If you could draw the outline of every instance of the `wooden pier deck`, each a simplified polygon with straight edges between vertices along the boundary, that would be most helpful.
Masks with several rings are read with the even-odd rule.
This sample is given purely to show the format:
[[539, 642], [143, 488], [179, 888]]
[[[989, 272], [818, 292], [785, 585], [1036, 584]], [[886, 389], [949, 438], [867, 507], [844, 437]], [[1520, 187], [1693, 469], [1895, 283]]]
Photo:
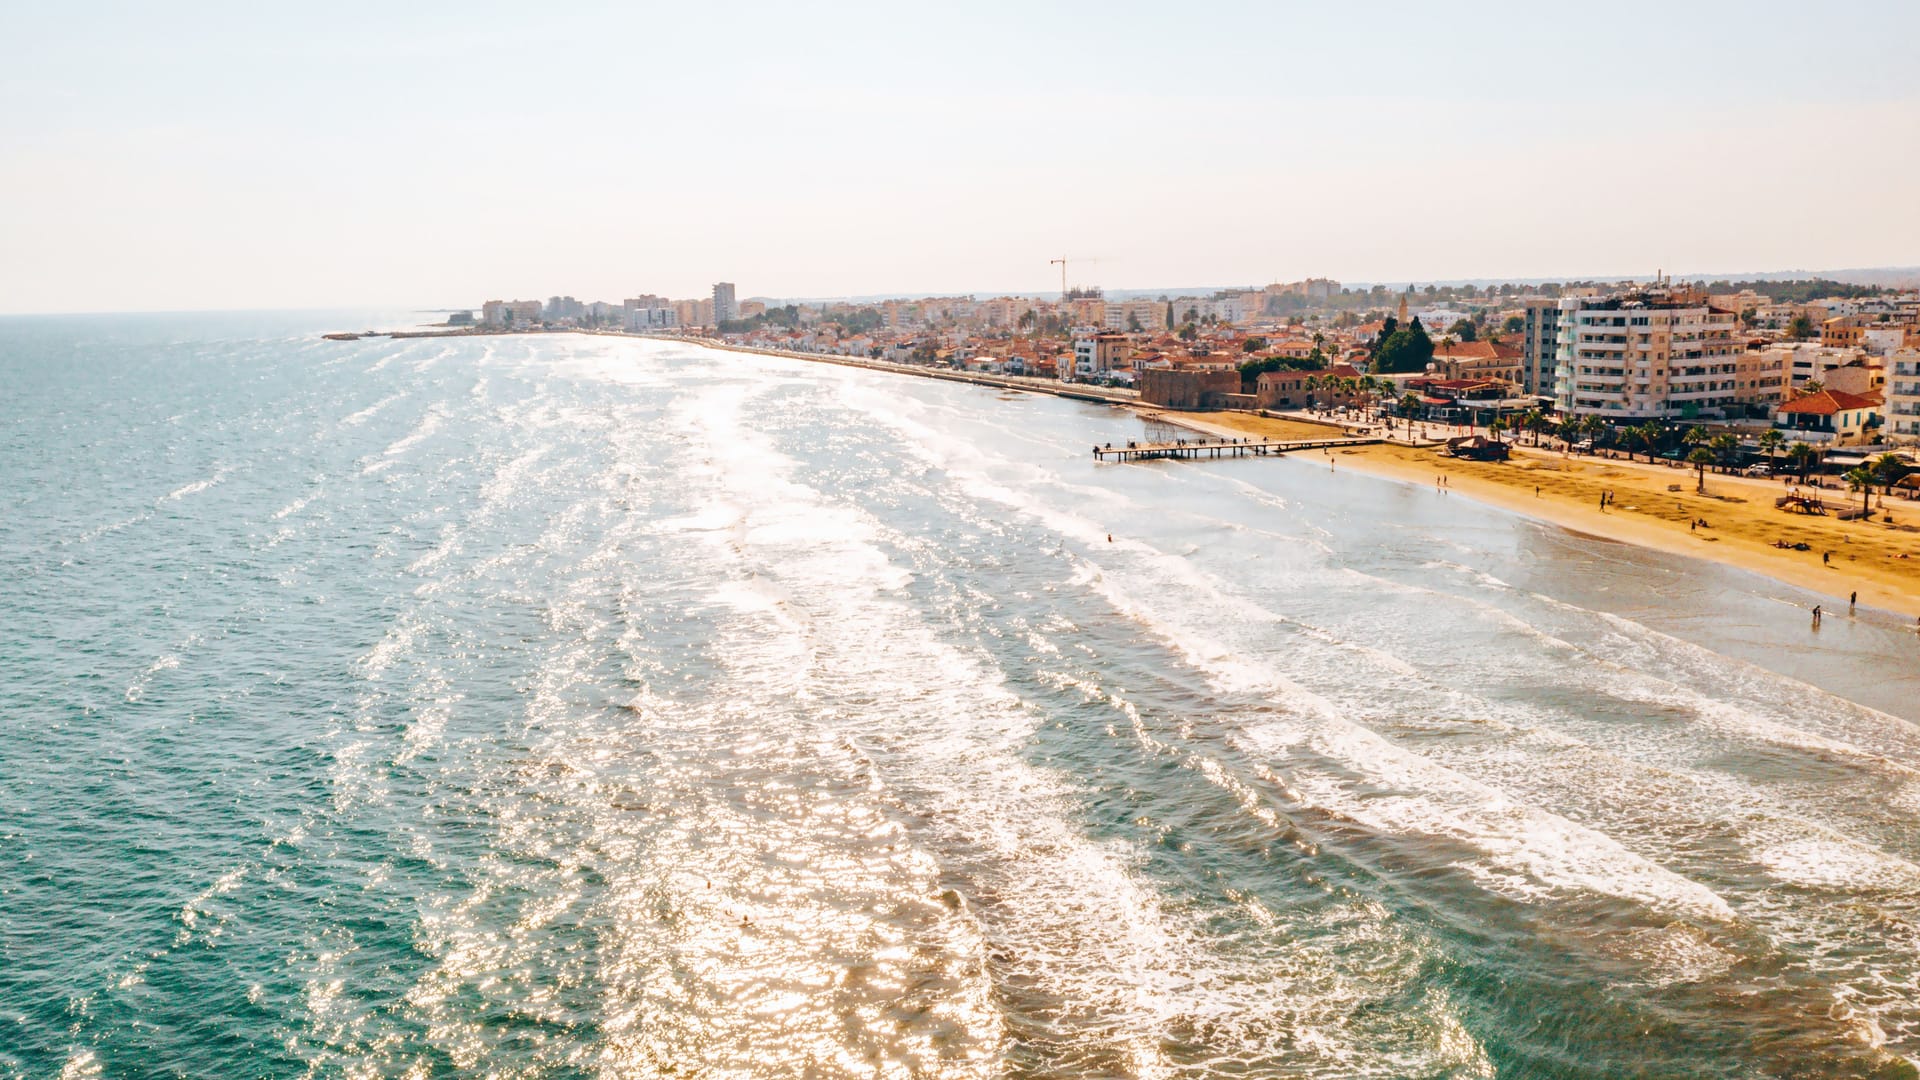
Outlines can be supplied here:
[[1351, 447], [1381, 443], [1380, 438], [1350, 438], [1303, 440], [1248, 439], [1185, 439], [1168, 442], [1132, 442], [1118, 446], [1109, 444], [1093, 446], [1093, 455], [1100, 461], [1134, 461], [1164, 459], [1212, 459], [1229, 457], [1278, 455], [1296, 451]]

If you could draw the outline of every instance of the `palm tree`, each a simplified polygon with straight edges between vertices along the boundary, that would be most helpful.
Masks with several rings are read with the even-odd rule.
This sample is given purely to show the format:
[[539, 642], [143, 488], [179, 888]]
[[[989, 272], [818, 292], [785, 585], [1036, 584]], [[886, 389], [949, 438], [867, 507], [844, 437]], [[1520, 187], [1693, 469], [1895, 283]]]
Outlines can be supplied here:
[[1682, 434], [1682, 442], [1689, 447], [1696, 447], [1707, 442], [1709, 438], [1709, 434], [1703, 426], [1693, 425]]
[[1489, 437], [1500, 442], [1502, 433], [1508, 429], [1509, 425], [1507, 421], [1496, 415], [1487, 425]]
[[1522, 413], [1519, 418], [1519, 425], [1531, 433], [1533, 437], [1533, 445], [1538, 448], [1541, 430], [1545, 423], [1544, 414], [1537, 408], [1529, 408]]
[[1411, 440], [1411, 428], [1415, 414], [1419, 411], [1421, 404], [1419, 396], [1409, 390], [1400, 400], [1399, 405], [1406, 422], [1407, 435]]
[[1776, 455], [1785, 442], [1784, 436], [1776, 429], [1769, 428], [1758, 436], [1757, 442], [1760, 450], [1768, 455], [1770, 473], [1776, 467]]
[[1824, 384], [1822, 380], [1816, 379], [1809, 379], [1802, 385], [1800, 394], [1797, 396], [1809, 396], [1820, 393], [1824, 390]]
[[1376, 381], [1371, 374], [1363, 374], [1355, 380], [1356, 387], [1359, 392], [1363, 409], [1370, 407], [1377, 385]]
[[1714, 453], [1705, 447], [1696, 446], [1686, 459], [1688, 463], [1694, 465], [1697, 471], [1697, 493], [1704, 493], [1704, 469], [1716, 460]]
[[1656, 451], [1659, 442], [1664, 433], [1663, 427], [1657, 422], [1649, 421], [1628, 430], [1630, 434], [1641, 442], [1647, 452], [1650, 465], [1654, 460]]
[[1877, 458], [1871, 465], [1876, 481], [1883, 485], [1883, 496], [1891, 494], [1891, 488], [1913, 470], [1902, 457], [1888, 452]]
[[1317, 375], [1310, 375], [1303, 382], [1303, 387], [1306, 392], [1309, 408], [1315, 403], [1317, 393], [1323, 385], [1322, 377]]
[[1817, 453], [1808, 443], [1795, 441], [1786, 453], [1789, 465], [1795, 468], [1803, 485], [1807, 482], [1809, 473], [1817, 457]]
[[1739, 442], [1738, 437], [1730, 433], [1723, 433], [1713, 437], [1710, 441], [1709, 445], [1719, 459], [1723, 471], [1729, 470], [1734, 461], [1734, 456], [1738, 452]]
[[1863, 503], [1862, 512], [1863, 518], [1868, 514], [1875, 474], [1871, 469], [1860, 465], [1843, 474], [1843, 478], [1851, 489], [1863, 492]]

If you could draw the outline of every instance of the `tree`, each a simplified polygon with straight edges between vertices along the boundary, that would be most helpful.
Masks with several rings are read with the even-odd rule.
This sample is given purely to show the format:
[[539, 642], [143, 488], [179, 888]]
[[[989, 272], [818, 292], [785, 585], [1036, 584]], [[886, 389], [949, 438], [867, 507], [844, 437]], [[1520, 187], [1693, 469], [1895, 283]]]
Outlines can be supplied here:
[[1589, 439], [1600, 441], [1608, 430], [1606, 423], [1597, 416], [1589, 414], [1580, 418], [1578, 425], [1579, 432]]
[[1760, 450], [1768, 455], [1770, 473], [1776, 465], [1776, 454], [1784, 444], [1785, 440], [1782, 434], [1776, 429], [1769, 428], [1761, 433], [1756, 440]]
[[1410, 391], [1401, 397], [1399, 404], [1402, 415], [1406, 420], [1407, 433], [1410, 440], [1413, 419], [1421, 407], [1421, 401], [1418, 395]]
[[1818, 455], [1812, 446], [1804, 442], [1796, 442], [1787, 450], [1787, 459], [1790, 466], [1798, 473], [1801, 484], [1805, 484]]
[[1181, 326], [1178, 332], [1178, 336], [1185, 341], [1191, 342], [1197, 339], [1198, 335], [1198, 331], [1194, 323], [1190, 321]]
[[1629, 429], [1628, 434], [1641, 442], [1648, 455], [1649, 463], [1654, 461], [1659, 442], [1664, 432], [1662, 426], [1654, 421], [1649, 421]]
[[1891, 494], [1891, 488], [1913, 470], [1906, 461], [1897, 455], [1889, 453], [1882, 455], [1871, 464], [1876, 481], [1883, 486], [1883, 494]]
[[1788, 325], [1787, 332], [1788, 337], [1797, 341], [1803, 341], [1815, 336], [1815, 328], [1810, 318], [1804, 312], [1795, 315]]
[[1249, 336], [1242, 341], [1243, 352], [1250, 353], [1259, 352], [1267, 347], [1268, 343], [1267, 338], [1256, 336]]
[[1808, 379], [1802, 386], [1800, 396], [1809, 396], [1818, 394], [1824, 391], [1824, 382], [1818, 379]]
[[1406, 330], [1395, 330], [1389, 335], [1383, 328], [1383, 339], [1377, 346], [1370, 364], [1372, 371], [1381, 374], [1411, 373], [1424, 372], [1434, 353], [1434, 347], [1417, 317], [1411, 320]]
[[1713, 464], [1715, 460], [1715, 456], [1712, 451], [1703, 446], [1696, 446], [1686, 459], [1688, 463], [1696, 467], [1697, 475], [1697, 493], [1704, 493], [1704, 471], [1707, 466]]
[[1863, 495], [1863, 517], [1869, 510], [1872, 486], [1876, 479], [1874, 471], [1864, 466], [1858, 466], [1842, 474], [1850, 490], [1861, 491]]
[[1138, 332], [1142, 331], [1143, 327], [1138, 317], [1137, 313], [1129, 312], [1127, 319], [1127, 328], [1129, 332]]
[[1489, 437], [1496, 441], [1501, 441], [1501, 436], [1509, 427], [1508, 421], [1496, 415], [1487, 425]]
[[1710, 441], [1709, 447], [1716, 455], [1723, 470], [1730, 470], [1735, 461], [1739, 446], [1738, 437], [1730, 433], [1723, 433], [1713, 437]]
[[1356, 387], [1362, 398], [1362, 408], [1370, 407], [1377, 392], [1383, 383], [1369, 374], [1363, 374], [1356, 381]]
[[1165, 320], [1165, 328], [1168, 330], [1174, 330], [1176, 323], [1174, 312], [1174, 307], [1172, 301], [1168, 301], [1166, 305]]
[[1525, 321], [1521, 315], [1509, 315], [1502, 324], [1502, 332], [1507, 333], [1518, 333], [1524, 331]]
[[1477, 327], [1472, 321], [1464, 318], [1458, 320], [1448, 328], [1447, 334], [1461, 342], [1473, 342], [1477, 340]]

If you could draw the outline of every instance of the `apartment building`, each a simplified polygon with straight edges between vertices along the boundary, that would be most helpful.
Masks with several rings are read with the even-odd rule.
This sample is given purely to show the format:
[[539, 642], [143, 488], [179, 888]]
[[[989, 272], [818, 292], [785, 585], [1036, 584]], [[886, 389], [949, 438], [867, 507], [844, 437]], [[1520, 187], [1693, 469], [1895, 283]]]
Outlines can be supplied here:
[[734, 320], [740, 318], [735, 285], [727, 281], [713, 284], [712, 291], [712, 318], [714, 322]]
[[677, 311], [675, 307], [654, 297], [655, 303], [645, 306], [634, 306], [634, 301], [628, 301], [622, 312], [622, 323], [625, 330], [632, 331], [648, 331], [674, 329], [680, 325]]
[[1163, 302], [1152, 300], [1132, 300], [1128, 301], [1108, 301], [1105, 306], [1104, 324], [1108, 329], [1117, 331], [1158, 330], [1165, 327], [1167, 305]]
[[484, 303], [482, 309], [482, 322], [491, 327], [525, 329], [541, 321], [543, 317], [543, 303], [537, 300], [521, 301], [510, 301], [491, 300]]
[[1531, 396], [1548, 397], [1554, 395], [1557, 340], [1559, 320], [1558, 300], [1535, 296], [1524, 301], [1521, 384], [1524, 393]]
[[1074, 335], [1074, 373], [1080, 378], [1104, 378], [1110, 376], [1127, 348], [1128, 339], [1125, 334], [1107, 332], [1083, 333]]
[[1737, 314], [1710, 307], [1700, 291], [1662, 285], [1601, 298], [1574, 297], [1560, 300], [1556, 344], [1555, 395], [1557, 409], [1564, 415], [1596, 415], [1608, 420], [1683, 419], [1743, 413], [1738, 384], [1740, 362], [1747, 350], [1735, 337]]
[[1906, 348], [1894, 352], [1888, 358], [1891, 376], [1886, 388], [1887, 431], [1902, 441], [1920, 441], [1920, 348]]

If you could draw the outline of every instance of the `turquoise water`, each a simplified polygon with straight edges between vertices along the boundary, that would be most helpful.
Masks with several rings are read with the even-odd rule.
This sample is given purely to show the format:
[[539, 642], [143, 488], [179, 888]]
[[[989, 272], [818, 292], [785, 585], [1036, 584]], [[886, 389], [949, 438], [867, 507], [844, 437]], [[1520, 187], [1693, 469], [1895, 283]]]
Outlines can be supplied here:
[[1087, 404], [655, 343], [577, 336], [323, 343], [315, 335], [376, 315], [0, 319], [0, 1076], [1909, 1076], [1920, 1049], [1920, 653], [1908, 613], [1867, 612], [1808, 630], [1808, 597], [1758, 577], [1571, 535], [1442, 494], [1329, 470], [1324, 459], [1096, 466], [1086, 446], [1143, 434], [1139, 419]]

